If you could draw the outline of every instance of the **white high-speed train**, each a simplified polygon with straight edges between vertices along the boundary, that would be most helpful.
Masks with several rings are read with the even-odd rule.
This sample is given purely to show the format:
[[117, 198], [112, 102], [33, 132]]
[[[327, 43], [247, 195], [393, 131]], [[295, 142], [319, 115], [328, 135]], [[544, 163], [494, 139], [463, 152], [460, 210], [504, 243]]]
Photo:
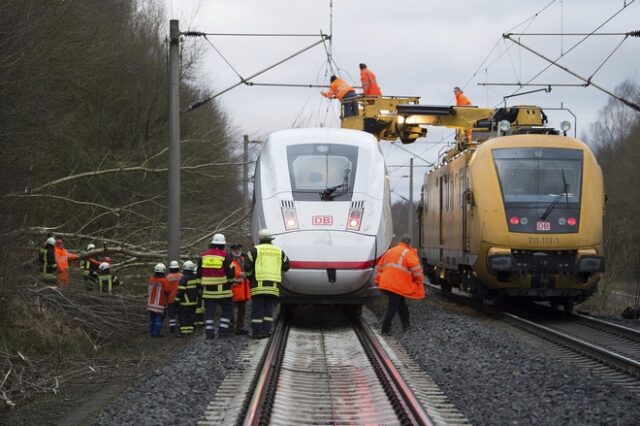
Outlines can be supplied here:
[[345, 129], [323, 128], [306, 128], [280, 131], [269, 135], [264, 144], [256, 166], [251, 231], [253, 240], [257, 243], [259, 229], [268, 228], [275, 237], [274, 243], [283, 249], [290, 260], [291, 268], [284, 276], [281, 286], [281, 303], [358, 304], [377, 293], [373, 279], [373, 271], [378, 260], [389, 247], [393, 236], [389, 184], [383, 157], [375, 137], [365, 132]]

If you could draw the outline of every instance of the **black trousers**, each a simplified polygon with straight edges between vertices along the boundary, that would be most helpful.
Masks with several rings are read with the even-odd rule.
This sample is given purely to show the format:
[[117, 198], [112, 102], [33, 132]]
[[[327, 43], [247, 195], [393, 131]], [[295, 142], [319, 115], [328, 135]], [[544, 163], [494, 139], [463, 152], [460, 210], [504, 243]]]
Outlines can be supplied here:
[[192, 334], [194, 331], [194, 325], [196, 306], [183, 306], [181, 305], [178, 309], [179, 322], [180, 326], [180, 332], [183, 334]]
[[256, 295], [251, 297], [251, 322], [253, 335], [256, 336], [268, 334], [271, 332], [273, 324], [273, 314], [278, 301], [278, 297], [271, 295]]
[[383, 320], [382, 327], [382, 332], [390, 332], [392, 321], [397, 312], [399, 314], [403, 328], [409, 327], [410, 325], [409, 311], [404, 297], [395, 293], [382, 290], [388, 297], [388, 305], [386, 314]]
[[234, 302], [235, 308], [236, 308], [234, 326], [234, 332], [238, 332], [239, 330], [244, 329], [246, 310], [247, 301], [240, 301], [238, 302]]
[[231, 296], [226, 298], [214, 299], [204, 299], [205, 303], [205, 331], [208, 336], [212, 336], [215, 334], [214, 321], [214, 317], [216, 306], [219, 305], [222, 311], [219, 324], [219, 334], [230, 334], [233, 332], [230, 328], [231, 320], [233, 316], [233, 304]]

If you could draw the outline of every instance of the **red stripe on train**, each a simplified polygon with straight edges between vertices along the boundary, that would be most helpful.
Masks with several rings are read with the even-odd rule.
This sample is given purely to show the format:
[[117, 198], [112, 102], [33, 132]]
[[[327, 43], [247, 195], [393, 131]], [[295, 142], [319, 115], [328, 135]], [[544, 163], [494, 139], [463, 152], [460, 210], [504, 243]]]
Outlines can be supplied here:
[[356, 269], [358, 270], [374, 268], [379, 259], [364, 261], [290, 261], [290, 267], [293, 269]]

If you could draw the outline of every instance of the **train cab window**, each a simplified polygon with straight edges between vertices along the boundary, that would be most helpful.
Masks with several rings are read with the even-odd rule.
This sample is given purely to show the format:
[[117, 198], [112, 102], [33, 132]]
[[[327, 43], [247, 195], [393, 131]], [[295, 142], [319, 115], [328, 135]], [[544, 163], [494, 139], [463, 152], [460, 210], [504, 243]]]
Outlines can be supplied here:
[[499, 179], [504, 201], [506, 204], [515, 203], [549, 203], [559, 197], [567, 203], [580, 203], [582, 164], [583, 154], [581, 150], [549, 148], [505, 148], [507, 149], [493, 149], [493, 155]]
[[303, 201], [351, 201], [356, 172], [358, 153], [358, 148], [354, 146], [337, 144], [302, 144], [287, 146], [287, 156], [289, 173], [294, 200]]

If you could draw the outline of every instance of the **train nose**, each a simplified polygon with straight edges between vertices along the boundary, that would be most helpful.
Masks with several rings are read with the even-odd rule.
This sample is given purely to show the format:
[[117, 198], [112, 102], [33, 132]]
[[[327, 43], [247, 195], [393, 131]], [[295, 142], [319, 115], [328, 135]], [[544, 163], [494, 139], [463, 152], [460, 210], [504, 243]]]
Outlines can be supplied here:
[[291, 268], [284, 276], [282, 287], [289, 292], [305, 295], [331, 296], [344, 295], [355, 292], [368, 285], [371, 279], [376, 260], [376, 237], [341, 231], [303, 231], [295, 233], [278, 235], [274, 243], [282, 248], [290, 260]]

